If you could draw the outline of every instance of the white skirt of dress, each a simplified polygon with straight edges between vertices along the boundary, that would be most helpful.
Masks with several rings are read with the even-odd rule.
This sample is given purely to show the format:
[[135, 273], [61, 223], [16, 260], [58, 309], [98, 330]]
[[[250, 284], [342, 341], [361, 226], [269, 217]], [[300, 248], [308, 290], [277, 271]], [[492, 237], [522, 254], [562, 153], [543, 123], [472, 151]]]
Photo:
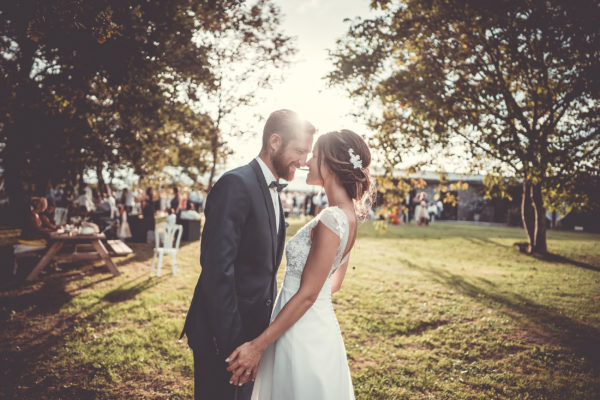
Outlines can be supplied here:
[[[299, 320], [263, 353], [254, 385], [252, 400], [347, 400], [355, 398], [343, 339], [331, 301], [329, 278], [316, 301]], [[295, 293], [298, 288], [286, 288], [285, 281], [277, 299], [271, 321]]]

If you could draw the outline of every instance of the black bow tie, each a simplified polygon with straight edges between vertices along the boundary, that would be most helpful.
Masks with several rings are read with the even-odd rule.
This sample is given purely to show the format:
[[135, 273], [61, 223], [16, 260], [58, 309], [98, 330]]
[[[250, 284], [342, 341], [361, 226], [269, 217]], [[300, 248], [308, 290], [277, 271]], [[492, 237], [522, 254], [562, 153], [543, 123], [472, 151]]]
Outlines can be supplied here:
[[269, 184], [269, 188], [276, 188], [277, 192], [281, 192], [287, 185], [288, 184], [278, 183], [278, 181], [273, 181]]

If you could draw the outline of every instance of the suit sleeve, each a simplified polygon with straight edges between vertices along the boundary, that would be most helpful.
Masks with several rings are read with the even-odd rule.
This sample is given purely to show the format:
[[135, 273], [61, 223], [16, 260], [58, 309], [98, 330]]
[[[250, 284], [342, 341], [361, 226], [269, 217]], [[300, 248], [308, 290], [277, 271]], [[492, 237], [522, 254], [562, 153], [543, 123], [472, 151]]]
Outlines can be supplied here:
[[200, 293], [205, 309], [213, 339], [218, 355], [224, 359], [242, 342], [243, 334], [236, 290], [234, 263], [239, 249], [242, 231], [246, 221], [249, 210], [249, 200], [244, 182], [237, 175], [229, 174], [221, 178], [215, 185], [208, 196], [205, 211], [206, 220], [201, 245], [202, 284]]

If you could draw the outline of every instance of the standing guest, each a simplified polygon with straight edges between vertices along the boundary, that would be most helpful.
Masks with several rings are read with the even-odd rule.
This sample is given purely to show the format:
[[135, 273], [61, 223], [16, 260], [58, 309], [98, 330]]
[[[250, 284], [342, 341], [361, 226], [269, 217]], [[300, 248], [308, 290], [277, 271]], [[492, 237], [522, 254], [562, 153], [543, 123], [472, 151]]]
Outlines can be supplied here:
[[74, 195], [74, 191], [72, 187], [70, 186], [66, 186], [63, 195], [61, 199], [61, 203], [57, 203], [58, 206], [65, 208], [70, 208], [75, 198]]
[[421, 199], [419, 205], [418, 209], [416, 212], [417, 221], [417, 225], [428, 225], [429, 221], [428, 207], [425, 193], [421, 193], [424, 195], [419, 198]]
[[310, 193], [308, 193], [305, 198], [304, 205], [304, 210], [303, 212], [305, 216], [308, 215], [313, 215], [313, 208], [312, 201], [313, 195]]
[[319, 202], [321, 209], [324, 209], [328, 207], [328, 199], [326, 194], [325, 191], [322, 191], [320, 198], [320, 202]]
[[204, 194], [202, 190], [200, 190], [198, 191], [199, 199], [199, 207], [198, 211], [202, 211], [204, 210], [204, 206], [205, 198]]
[[122, 202], [128, 215], [131, 214], [135, 206], [135, 197], [134, 193], [127, 188], [123, 188], [122, 198]]
[[149, 187], [146, 191], [146, 195], [143, 201], [142, 211], [143, 219], [143, 228], [145, 233], [146, 239], [148, 236], [148, 232], [155, 230], [155, 211], [156, 213], [155, 204], [155, 194], [153, 188]]
[[440, 200], [439, 200], [435, 203], [438, 211], [437, 212], [438, 219], [441, 219], [443, 215], [444, 206], [442, 201]]
[[110, 187], [107, 187], [107, 191], [103, 195], [105, 199], [105, 202], [109, 204], [110, 210], [110, 218], [114, 218], [118, 217], [119, 213], [116, 203], [115, 197], [114, 196]]
[[79, 192], [79, 196], [73, 203], [77, 210], [79, 215], [88, 215], [90, 212], [95, 211], [95, 205], [92, 198], [91, 190], [81, 189]]
[[167, 211], [167, 215], [170, 208], [168, 206], [167, 194], [164, 191], [160, 190], [159, 193], [158, 205], [155, 209], [162, 211]]
[[181, 210], [185, 210], [189, 209], [188, 204], [188, 197], [186, 191], [180, 191], [180, 208]]
[[321, 203], [319, 194], [316, 191], [312, 197], [312, 199], [311, 216], [315, 216], [320, 212], [321, 208]]
[[123, 188], [121, 191], [121, 196], [120, 194], [119, 202], [123, 211], [130, 212], [130, 210], [128, 210], [126, 204], [126, 200], [129, 194], [129, 189], [127, 188]]
[[56, 188], [52, 186], [50, 186], [47, 197], [48, 200], [53, 202], [56, 203], [56, 202], [59, 198], [58, 193], [58, 188]]
[[176, 215], [178, 218], [181, 211], [181, 197], [179, 191], [180, 191], [178, 186], [174, 186], [173, 189], [173, 193], [174, 197], [171, 199], [170, 204], [170, 208], [171, 212], [169, 213]]
[[437, 205], [433, 202], [428, 205], [428, 209], [429, 221], [431, 222], [435, 222], [435, 220], [438, 215], [438, 209]]

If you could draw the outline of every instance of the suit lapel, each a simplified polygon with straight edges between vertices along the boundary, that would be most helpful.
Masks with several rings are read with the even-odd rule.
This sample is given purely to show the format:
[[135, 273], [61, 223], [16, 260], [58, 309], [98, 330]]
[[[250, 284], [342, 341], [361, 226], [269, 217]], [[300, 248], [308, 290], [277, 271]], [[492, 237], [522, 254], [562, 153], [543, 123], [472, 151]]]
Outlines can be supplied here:
[[275, 212], [270, 192], [261, 169], [257, 161], [254, 158], [250, 163], [250, 164], [254, 171], [258, 182], [262, 192], [266, 208], [267, 208], [269, 219], [269, 223], [271, 231], [272, 242], [273, 252], [273, 261], [275, 264], [277, 249], [277, 236], [276, 223]]
[[279, 205], [280, 219], [279, 230], [277, 240], [277, 248], [276, 269], [277, 269], [281, 260], [285, 243], [286, 233], [286, 229], [285, 218], [282, 206], [281, 199], [279, 199]]

